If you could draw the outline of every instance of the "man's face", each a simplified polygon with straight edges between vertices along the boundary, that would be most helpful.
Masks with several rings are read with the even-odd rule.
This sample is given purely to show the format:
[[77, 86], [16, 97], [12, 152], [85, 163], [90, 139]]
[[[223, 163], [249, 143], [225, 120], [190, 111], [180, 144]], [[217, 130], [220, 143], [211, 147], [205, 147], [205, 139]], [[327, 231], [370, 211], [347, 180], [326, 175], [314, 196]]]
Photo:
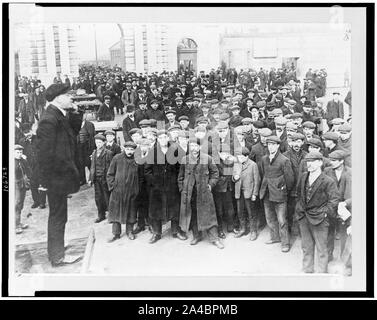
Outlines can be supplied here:
[[310, 107], [303, 107], [303, 111], [306, 113], [310, 113], [311, 109]]
[[189, 121], [185, 120], [181, 120], [180, 123], [181, 128], [183, 129], [187, 129], [189, 124]]
[[191, 101], [189, 101], [186, 103], [189, 108], [191, 108], [193, 106], [193, 102]]
[[72, 99], [71, 95], [67, 94], [62, 94], [57, 97], [59, 103], [63, 109], [68, 109], [72, 108]]
[[340, 139], [344, 141], [345, 140], [349, 139], [351, 135], [351, 132], [339, 131], [339, 133]]
[[182, 100], [178, 100], [177, 99], [176, 104], [178, 107], [182, 106], [183, 102]]
[[307, 163], [307, 167], [309, 172], [313, 172], [319, 169], [320, 168], [321, 168], [323, 161], [321, 160], [308, 160]]
[[273, 153], [272, 154], [276, 153], [279, 147], [279, 144], [273, 142], [269, 142], [268, 141], [267, 146], [269, 153]]
[[131, 89], [131, 83], [126, 83], [126, 89], [129, 90]]
[[105, 104], [109, 105], [110, 103], [110, 99], [108, 98], [105, 99]]
[[335, 94], [334, 96], [333, 94], [333, 98], [335, 102], [339, 101], [339, 95]]
[[127, 157], [130, 157], [134, 154], [135, 150], [134, 148], [130, 147], [126, 147], [125, 146], [124, 151]]
[[167, 113], [169, 114], [166, 114], [166, 116], [169, 122], [174, 122], [175, 120], [175, 116], [176, 118], [175, 114], [171, 113]]
[[221, 129], [217, 130], [220, 138], [223, 139], [227, 136], [229, 129], [227, 128], [225, 129]]
[[233, 109], [232, 112], [233, 116], [235, 116], [239, 115], [240, 111], [239, 109]]
[[153, 110], [157, 110], [158, 106], [158, 104], [157, 103], [153, 103], [152, 105], [151, 103], [151, 106]]
[[292, 119], [292, 123], [298, 126], [300, 126], [302, 122], [302, 118], [294, 118], [296, 119]]
[[245, 140], [245, 137], [243, 133], [241, 132], [237, 132], [236, 135], [239, 141], [242, 142]]
[[110, 142], [114, 141], [114, 137], [115, 139], [114, 135], [110, 134], [106, 135], [106, 141], [108, 142]]
[[291, 147], [292, 147], [294, 151], [299, 152], [301, 149], [304, 143], [304, 141], [300, 139], [295, 139], [297, 140], [291, 140]]
[[95, 141], [96, 147], [97, 149], [101, 149], [104, 145], [104, 141], [100, 140], [101, 139], [96, 139]]
[[254, 92], [248, 92], [247, 95], [249, 98], [253, 98], [254, 96]]
[[312, 145], [309, 145], [308, 147], [308, 151], [311, 152], [320, 152], [320, 147], [316, 147]]
[[140, 109], [142, 110], [146, 110], [146, 104], [139, 104]]
[[259, 110], [255, 108], [252, 108], [251, 111], [251, 115], [252, 113], [253, 117], [257, 117], [259, 114]]
[[280, 125], [276, 125], [276, 131], [279, 132], [283, 132], [285, 128], [285, 126]]
[[198, 154], [200, 150], [200, 148], [199, 144], [192, 142], [189, 144], [190, 150], [193, 154]]
[[323, 142], [326, 148], [329, 148], [333, 145], [334, 141], [325, 139], [324, 141], [323, 139]]
[[314, 131], [314, 129], [306, 127], [304, 127], [303, 130], [303, 132], [305, 136], [309, 136], [311, 137], [313, 135]]
[[131, 136], [132, 141], [136, 143], [137, 145], [138, 143], [138, 142], [142, 137], [142, 135], [138, 133], [135, 133], [132, 135]]
[[21, 150], [15, 150], [14, 155], [15, 153], [15, 159], [19, 159], [17, 160], [21, 159], [22, 155], [23, 155], [23, 151]]
[[238, 155], [237, 157], [240, 163], [242, 163], [247, 162], [245, 161], [249, 158], [247, 156], [240, 154], [242, 155]]
[[167, 146], [168, 144], [169, 138], [167, 134], [160, 134], [157, 139], [160, 145], [163, 146]]
[[[245, 124], [243, 125], [245, 132], [249, 132], [253, 130], [253, 128], [252, 124]], [[254, 133], [257, 133], [257, 129], [254, 129]]]
[[246, 100], [248, 101], [246, 103], [248, 108], [251, 108], [253, 104], [254, 103], [250, 100]]
[[331, 164], [332, 169], [336, 169], [343, 165], [344, 161], [345, 160], [333, 159], [329, 158], [331, 159], [329, 159]]
[[178, 143], [182, 146], [187, 146], [188, 142], [188, 139], [186, 137], [180, 136], [182, 137], [178, 137]]
[[207, 122], [201, 121], [203, 122], [199, 122], [198, 125], [200, 127], [206, 129], [207, 127]]

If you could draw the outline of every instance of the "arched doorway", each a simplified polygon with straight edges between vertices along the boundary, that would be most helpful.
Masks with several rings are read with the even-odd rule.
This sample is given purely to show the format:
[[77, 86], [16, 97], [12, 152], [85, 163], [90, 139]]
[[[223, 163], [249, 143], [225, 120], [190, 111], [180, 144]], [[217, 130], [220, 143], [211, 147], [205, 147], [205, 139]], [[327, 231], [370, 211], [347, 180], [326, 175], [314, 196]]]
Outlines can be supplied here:
[[178, 43], [177, 50], [177, 69], [179, 74], [183, 74], [187, 75], [190, 74], [197, 75], [197, 43], [193, 40], [188, 38], [184, 38]]

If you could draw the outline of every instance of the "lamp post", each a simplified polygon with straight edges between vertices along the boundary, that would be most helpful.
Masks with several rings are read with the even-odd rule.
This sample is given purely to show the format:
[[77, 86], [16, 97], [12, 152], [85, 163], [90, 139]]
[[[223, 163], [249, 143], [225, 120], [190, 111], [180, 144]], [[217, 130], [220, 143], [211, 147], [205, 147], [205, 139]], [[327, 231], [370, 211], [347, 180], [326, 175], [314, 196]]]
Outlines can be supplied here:
[[126, 67], [125, 58], [125, 49], [124, 32], [123, 27], [118, 23], [117, 25], [120, 30], [121, 35], [120, 40], [120, 56], [121, 54], [120, 61], [121, 67], [124, 72]]

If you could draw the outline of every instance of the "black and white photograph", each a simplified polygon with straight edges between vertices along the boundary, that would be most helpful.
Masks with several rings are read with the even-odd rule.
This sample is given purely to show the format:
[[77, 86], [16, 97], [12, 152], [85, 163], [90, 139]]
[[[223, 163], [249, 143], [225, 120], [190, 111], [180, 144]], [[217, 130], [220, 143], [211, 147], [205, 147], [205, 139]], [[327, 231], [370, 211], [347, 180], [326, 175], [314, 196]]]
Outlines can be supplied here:
[[366, 69], [365, 8], [333, 6], [319, 7], [233, 7], [73, 6], [40, 6], [31, 3], [9, 5], [9, 293], [31, 295], [37, 290], [80, 290], [159, 291], [170, 290], [291, 291], [350, 291], [365, 290], [366, 246], [366, 171], [365, 167]]

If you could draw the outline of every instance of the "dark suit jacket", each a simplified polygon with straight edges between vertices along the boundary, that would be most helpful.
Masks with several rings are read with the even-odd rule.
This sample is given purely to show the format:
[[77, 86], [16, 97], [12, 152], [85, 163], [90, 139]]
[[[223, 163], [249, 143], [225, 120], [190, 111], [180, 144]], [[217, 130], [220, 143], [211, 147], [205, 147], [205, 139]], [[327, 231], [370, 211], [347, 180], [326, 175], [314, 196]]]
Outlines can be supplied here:
[[125, 142], [130, 141], [132, 140], [130, 135], [129, 132], [131, 129], [136, 128], [137, 128], [136, 119], [134, 116], [134, 120], [136, 121], [132, 121], [127, 115], [126, 119], [125, 117], [122, 124], [122, 127], [124, 139]]
[[263, 180], [262, 181], [260, 191], [260, 199], [262, 199], [266, 196], [268, 191], [269, 200], [277, 202], [286, 202], [288, 194], [294, 185], [294, 176], [290, 161], [287, 157], [283, 156], [278, 150], [275, 156], [270, 163], [269, 155], [265, 155], [262, 159], [261, 164], [261, 168]]
[[[104, 178], [103, 182], [107, 183], [106, 182], [106, 178], [107, 172], [110, 166], [111, 161], [113, 157], [113, 153], [109, 150], [105, 148], [104, 147], [99, 157], [103, 158], [104, 156], [105, 158]], [[92, 153], [92, 157], [90, 171], [90, 176], [89, 180], [94, 183], [95, 181], [96, 164], [97, 154], [97, 150], [94, 150]]]
[[48, 188], [50, 192], [54, 192], [60, 194], [71, 194], [77, 192], [80, 187], [80, 182], [79, 173], [75, 163], [76, 143], [76, 139], [82, 123], [82, 114], [75, 114], [69, 113], [66, 118], [61, 111], [55, 106], [50, 104], [46, 109], [38, 125], [37, 134], [37, 156], [39, 164], [41, 185]]
[[121, 99], [124, 105], [126, 106], [128, 104], [135, 104], [137, 96], [137, 92], [135, 90], [131, 89], [129, 90], [131, 91], [129, 95], [128, 94], [127, 89], [125, 89], [122, 93]]
[[335, 181], [324, 173], [321, 174], [313, 184], [313, 188], [312, 195], [308, 202], [307, 202], [305, 189], [306, 181], [310, 173], [304, 173], [300, 178], [299, 183], [297, 188], [298, 192], [298, 200], [296, 206], [295, 213], [298, 221], [300, 220], [306, 216], [306, 217], [311, 224], [315, 225], [319, 224], [328, 217], [331, 218], [336, 218], [337, 214], [337, 207], [340, 198], [337, 186]]
[[333, 100], [332, 100], [328, 102], [326, 110], [325, 119], [327, 119], [327, 121], [329, 121], [335, 118], [344, 118], [344, 112], [343, 103], [340, 101], [337, 102], [337, 103]]
[[112, 105], [110, 103], [109, 107], [107, 106], [103, 103], [100, 107], [97, 114], [98, 120], [99, 121], [111, 121], [115, 119], [115, 117]]

